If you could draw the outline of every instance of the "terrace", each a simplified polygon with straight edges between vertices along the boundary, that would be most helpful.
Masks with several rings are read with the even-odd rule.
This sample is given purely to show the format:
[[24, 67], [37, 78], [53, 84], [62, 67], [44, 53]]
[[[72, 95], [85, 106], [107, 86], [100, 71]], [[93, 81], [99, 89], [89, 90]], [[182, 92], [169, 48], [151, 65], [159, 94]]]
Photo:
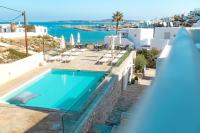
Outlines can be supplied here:
[[[73, 60], [68, 63], [61, 63], [56, 61], [48, 63], [43, 66], [37, 67], [11, 80], [4, 84], [0, 88], [0, 96], [2, 96], [13, 90], [26, 82], [30, 80], [34, 77], [51, 68], [67, 69], [78, 70], [103, 71], [109, 72], [113, 67], [111, 74], [116, 75], [116, 79], [110, 80], [105, 82], [105, 88], [100, 87], [100, 92], [96, 91], [96, 97], [91, 98], [90, 101], [97, 101], [88, 104], [88, 108], [90, 108], [90, 114], [87, 110], [81, 113], [84, 113], [82, 114], [66, 113], [49, 110], [43, 110], [31, 108], [26, 108], [14, 105], [8, 104], [1, 104], [0, 109], [1, 110], [0, 117], [0, 126], [5, 128], [0, 130], [0, 131], [5, 133], [10, 132], [48, 132], [70, 132], [76, 129], [78, 132], [78, 129], [87, 132], [91, 126], [91, 122], [101, 121], [105, 121], [107, 117], [108, 113], [112, 111], [112, 108], [116, 102], [123, 87], [122, 83], [124, 72], [128, 72], [127, 68], [131, 67], [133, 59], [133, 52], [128, 52], [123, 55], [115, 67], [111, 66], [109, 63], [97, 64], [97, 61], [108, 51], [104, 50], [100, 51], [95, 51], [87, 50], [76, 56]], [[101, 113], [104, 117], [100, 119], [95, 115], [91, 112], [96, 112], [95, 114]], [[97, 110], [96, 105], [103, 108]], [[87, 121], [89, 118], [91, 121], [87, 123], [82, 121]], [[109, 106], [109, 109], [104, 107]], [[85, 114], [85, 112], [89, 114]], [[82, 120], [79, 119], [82, 118]]]

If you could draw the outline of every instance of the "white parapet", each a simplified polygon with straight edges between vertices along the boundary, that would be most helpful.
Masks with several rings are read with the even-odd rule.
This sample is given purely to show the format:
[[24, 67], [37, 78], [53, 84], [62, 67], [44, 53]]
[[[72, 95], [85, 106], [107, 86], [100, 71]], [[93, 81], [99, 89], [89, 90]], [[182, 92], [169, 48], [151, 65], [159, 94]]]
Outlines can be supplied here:
[[43, 57], [43, 53], [38, 53], [36, 54], [35, 54], [26, 58], [22, 59], [12, 63], [2, 64], [0, 64], [0, 85], [19, 76], [37, 67], [39, 67], [42, 62], [44, 62]]

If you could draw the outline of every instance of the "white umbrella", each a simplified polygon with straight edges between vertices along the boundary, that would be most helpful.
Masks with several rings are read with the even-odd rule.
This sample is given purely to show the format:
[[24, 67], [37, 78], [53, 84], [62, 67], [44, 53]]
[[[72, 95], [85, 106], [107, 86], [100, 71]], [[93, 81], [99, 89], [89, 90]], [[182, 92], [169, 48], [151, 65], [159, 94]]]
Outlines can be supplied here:
[[122, 36], [120, 32], [119, 34], [119, 45], [121, 45], [122, 41]]
[[62, 34], [60, 44], [60, 48], [64, 49], [66, 47], [65, 42], [64, 36]]
[[112, 58], [114, 58], [114, 54], [115, 46], [115, 39], [113, 35], [111, 38], [111, 46], [112, 54]]
[[112, 53], [114, 53], [115, 45], [115, 40], [114, 36], [112, 36], [111, 47]]
[[77, 38], [77, 44], [80, 44], [81, 40], [80, 39], [80, 33], [78, 31]]
[[70, 45], [74, 45], [75, 43], [73, 34], [71, 34], [70, 37]]

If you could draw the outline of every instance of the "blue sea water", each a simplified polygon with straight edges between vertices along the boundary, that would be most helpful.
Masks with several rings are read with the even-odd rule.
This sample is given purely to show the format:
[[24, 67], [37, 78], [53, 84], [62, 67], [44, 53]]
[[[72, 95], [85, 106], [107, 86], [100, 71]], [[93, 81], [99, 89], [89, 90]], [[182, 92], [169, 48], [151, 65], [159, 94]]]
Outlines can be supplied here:
[[[52, 69], [51, 71], [26, 85], [20, 88], [15, 92], [6, 97], [5, 100], [6, 101], [12, 104], [15, 104], [21, 106], [25, 106], [38, 107], [54, 109], [62, 110], [69, 111], [67, 110], [73, 111], [77, 111], [81, 110], [84, 106], [88, 99], [93, 93], [95, 90], [97, 86], [102, 80], [105, 74], [104, 72], [81, 71], [72, 70], [68, 70]], [[22, 103], [10, 101], [10, 99], [14, 97], [27, 92], [29, 93], [36, 94], [37, 96], [29, 101], [25, 103]]]
[[[104, 37], [110, 35], [114, 35], [115, 33], [115, 31], [111, 31], [99, 30], [98, 29], [95, 31], [86, 31], [70, 28], [65, 28], [62, 26], [67, 25], [87, 25], [91, 26], [107, 24], [109, 23], [102, 22], [98, 22], [80, 21], [70, 21], [68, 22], [30, 22], [30, 24], [32, 24], [44, 26], [48, 27], [48, 33], [53, 36], [58, 37], [64, 36], [66, 41], [69, 41], [70, 35], [73, 34], [74, 36], [75, 41], [77, 40], [77, 36], [78, 32], [80, 33], [81, 37], [81, 42], [82, 44], [89, 43], [103, 43], [104, 41]], [[111, 24], [110, 22], [109, 24]]]

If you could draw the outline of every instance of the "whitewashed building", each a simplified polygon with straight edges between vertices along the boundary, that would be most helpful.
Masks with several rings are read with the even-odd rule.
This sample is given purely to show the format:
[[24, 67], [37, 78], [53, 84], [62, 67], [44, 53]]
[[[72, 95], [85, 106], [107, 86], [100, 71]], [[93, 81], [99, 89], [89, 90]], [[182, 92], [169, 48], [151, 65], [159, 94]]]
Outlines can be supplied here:
[[22, 27], [17, 27], [15, 32], [18, 33], [24, 33], [24, 28]]
[[[12, 31], [11, 28], [11, 24], [0, 24], [0, 37], [7, 38], [12, 38], [23, 37], [24, 35], [25, 29], [21, 26], [23, 25], [18, 24], [20, 25], [15, 25], [15, 31]], [[37, 36], [41, 35], [39, 36], [47, 35], [48, 33], [48, 31], [47, 27], [41, 26], [34, 26], [35, 30], [32, 32], [28, 32], [27, 35], [30, 36]]]
[[170, 42], [174, 40], [176, 36], [178, 31], [179, 31], [180, 27], [158, 27], [156, 28], [155, 29], [154, 33], [154, 37], [151, 41], [151, 48], [155, 48], [161, 50], [168, 44], [172, 43]]
[[[121, 44], [123, 45], [127, 45], [137, 48], [135, 49], [139, 49], [147, 46], [150, 47], [151, 41], [151, 40], [153, 37], [154, 30], [150, 28], [126, 28], [128, 29], [124, 29], [120, 31], [119, 32], [120, 35], [121, 33]], [[106, 36], [104, 40], [105, 44], [109, 44], [110, 43], [109, 41], [109, 37], [111, 36]], [[115, 37], [117, 38], [114, 40], [120, 40], [118, 39], [119, 37], [119, 36], [118, 34], [118, 38], [116, 35]], [[118, 41], [116, 42], [118, 45]]]
[[196, 22], [198, 23], [194, 23], [193, 26], [194, 27], [200, 27], [200, 20], [198, 21]]
[[[176, 37], [178, 32], [181, 28], [182, 27], [157, 27], [155, 30], [154, 38], [151, 41], [151, 48], [155, 48], [160, 50], [165, 49], [163, 48], [167, 45], [171, 45], [172, 43]], [[191, 28], [186, 28], [187, 31], [192, 35], [193, 39], [196, 43], [200, 43], [200, 27], [189, 27]]]
[[37, 34], [44, 35], [48, 34], [48, 30], [47, 27], [41, 26], [35, 26], [35, 31]]
[[9, 24], [0, 24], [0, 33], [6, 33], [11, 32], [11, 25]]

